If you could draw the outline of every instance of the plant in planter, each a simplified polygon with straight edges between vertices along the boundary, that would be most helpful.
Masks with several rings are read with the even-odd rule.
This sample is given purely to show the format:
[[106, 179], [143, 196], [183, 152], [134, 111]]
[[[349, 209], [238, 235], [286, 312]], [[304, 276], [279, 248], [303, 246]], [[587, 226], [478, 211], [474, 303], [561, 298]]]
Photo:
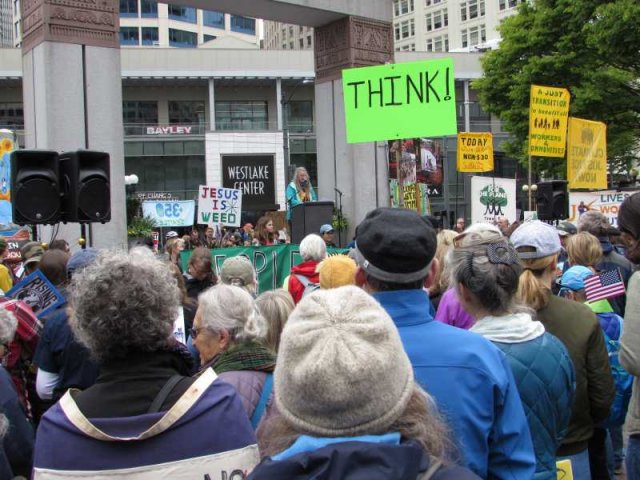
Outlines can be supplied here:
[[148, 216], [135, 216], [131, 218], [127, 227], [127, 233], [130, 240], [135, 240], [144, 238], [150, 236], [157, 225], [154, 219]]
[[338, 209], [334, 208], [333, 210], [332, 227], [337, 231], [346, 231], [349, 227], [349, 221]]

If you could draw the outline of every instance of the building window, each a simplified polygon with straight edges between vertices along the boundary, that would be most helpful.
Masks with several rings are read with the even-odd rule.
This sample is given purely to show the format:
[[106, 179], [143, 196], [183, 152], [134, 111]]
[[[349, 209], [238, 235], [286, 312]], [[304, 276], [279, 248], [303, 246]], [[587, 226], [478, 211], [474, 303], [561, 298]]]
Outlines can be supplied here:
[[426, 48], [428, 52], [449, 52], [449, 39], [448, 34], [443, 35], [427, 39]]
[[159, 43], [159, 36], [157, 27], [141, 27], [141, 31], [142, 45], [148, 45], [157, 46]]
[[120, 17], [138, 17], [138, 0], [120, 0], [119, 5], [120, 3]]
[[290, 101], [286, 104], [286, 108], [288, 131], [296, 133], [313, 132], [313, 114], [312, 101]]
[[428, 7], [430, 6], [439, 4], [443, 2], [443, 0], [425, 0], [425, 6]]
[[312, 45], [312, 37], [313, 36], [309, 35], [305, 38], [307, 38], [307, 47], [311, 47]]
[[138, 27], [121, 27], [119, 37], [120, 35], [120, 45], [139, 45], [139, 31]]
[[141, 16], [144, 18], [158, 18], [158, 12], [157, 1], [153, 0], [141, 0]]
[[426, 30], [429, 31], [436, 30], [448, 26], [448, 9], [442, 9], [426, 15]]
[[205, 105], [203, 101], [168, 101], [169, 115], [169, 123], [182, 125], [197, 124], [199, 123], [199, 114], [202, 115], [205, 111]]
[[175, 29], [169, 29], [169, 45], [176, 47], [195, 47], [197, 44], [197, 34], [193, 32], [184, 31]]
[[256, 32], [255, 19], [246, 17], [236, 16], [231, 15], [231, 25], [230, 27], [232, 32], [242, 33], [250, 35], [255, 35]]
[[460, 4], [461, 14], [461, 20], [464, 21], [484, 16], [485, 14], [485, 0], [468, 0]]
[[203, 37], [203, 43], [207, 43], [208, 42], [216, 39], [217, 37], [217, 36], [206, 34], [204, 34]]
[[196, 10], [195, 8], [169, 4], [168, 7], [168, 15], [170, 19], [191, 23], [196, 23]]
[[216, 117], [215, 121], [217, 130], [268, 130], [268, 113], [266, 101], [216, 101], [215, 113]]
[[482, 43], [486, 42], [486, 28], [484, 24], [479, 26], [475, 26], [468, 29], [461, 30], [462, 42], [462, 46], [463, 48], [476, 46]]
[[224, 30], [225, 28], [225, 14], [221, 12], [212, 11], [204, 10], [203, 13], [203, 24], [206, 26], [217, 28]]
[[513, 8], [520, 4], [524, 2], [524, 0], [499, 0], [499, 8], [500, 10], [504, 10], [508, 8]]
[[295, 42], [291, 41], [289, 43], [289, 49], [293, 50], [294, 48], [294, 43]]
[[23, 104], [19, 102], [14, 102], [10, 103], [0, 103], [0, 128], [18, 128], [20, 129], [24, 128], [24, 119]]
[[138, 134], [142, 133], [144, 127], [139, 127], [142, 125], [158, 125], [158, 105], [157, 101], [123, 101], [123, 121], [125, 129], [125, 134]]
[[414, 0], [394, 0], [394, 12], [395, 16], [400, 16], [414, 11]]
[[395, 24], [395, 39], [400, 40], [412, 37], [415, 35], [415, 28], [414, 19], [409, 19]]
[[301, 38], [299, 40], [299, 48], [302, 49], [304, 48], [304, 40], [305, 39]]

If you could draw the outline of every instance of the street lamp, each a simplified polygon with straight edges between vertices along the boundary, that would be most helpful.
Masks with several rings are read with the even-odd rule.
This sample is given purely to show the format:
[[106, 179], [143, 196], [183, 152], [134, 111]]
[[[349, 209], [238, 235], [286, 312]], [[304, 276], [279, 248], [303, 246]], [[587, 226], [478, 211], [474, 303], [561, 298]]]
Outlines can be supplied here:
[[290, 142], [288, 118], [288, 105], [297, 89], [302, 85], [311, 84], [314, 80], [310, 78], [305, 78], [295, 84], [287, 98], [281, 100], [283, 119], [282, 126], [283, 124], [283, 146], [285, 161], [286, 181], [287, 185], [290, 181], [291, 174], [290, 169]]
[[522, 186], [522, 190], [523, 192], [528, 193], [528, 210], [531, 211], [532, 209], [532, 195], [536, 192], [538, 188], [537, 184], [526, 184]]

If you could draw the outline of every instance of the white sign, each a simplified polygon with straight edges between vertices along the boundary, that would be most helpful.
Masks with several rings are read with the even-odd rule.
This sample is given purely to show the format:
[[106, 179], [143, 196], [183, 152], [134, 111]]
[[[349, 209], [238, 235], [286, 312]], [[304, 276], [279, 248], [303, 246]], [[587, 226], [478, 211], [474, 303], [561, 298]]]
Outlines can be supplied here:
[[184, 316], [184, 312], [182, 307], [178, 307], [178, 314], [174, 323], [173, 334], [175, 339], [186, 346], [186, 336]]
[[637, 191], [630, 191], [618, 192], [614, 190], [608, 190], [606, 191], [582, 192], [569, 192], [569, 198], [570, 208], [568, 221], [569, 221], [577, 226], [579, 218], [584, 213], [589, 210], [594, 210], [601, 211], [608, 219], [612, 226], [617, 227], [618, 223], [618, 214], [620, 206], [626, 197], [633, 195]]
[[148, 216], [154, 219], [157, 227], [178, 227], [191, 226], [194, 224], [195, 206], [195, 201], [190, 200], [188, 201], [146, 201], [142, 203], [142, 207], [144, 216]]
[[471, 211], [472, 223], [485, 222], [492, 223], [500, 216], [505, 216], [511, 224], [517, 220], [516, 201], [516, 183], [515, 179], [473, 176], [471, 178]]
[[198, 200], [198, 216], [197, 223], [207, 225], [217, 224], [218, 225], [239, 227], [240, 225], [242, 206], [242, 191], [237, 189], [233, 189], [221, 187], [200, 186]]
[[171, 125], [173, 126], [168, 126], [146, 127], [146, 135], [170, 135], [174, 134], [183, 135], [191, 134], [192, 126], [181, 126]]

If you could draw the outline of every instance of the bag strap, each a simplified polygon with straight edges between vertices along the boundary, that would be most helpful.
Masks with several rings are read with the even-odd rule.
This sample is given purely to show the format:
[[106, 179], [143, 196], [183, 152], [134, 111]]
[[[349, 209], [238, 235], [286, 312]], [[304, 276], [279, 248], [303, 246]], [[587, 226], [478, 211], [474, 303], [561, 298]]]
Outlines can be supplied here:
[[308, 277], [299, 274], [295, 274], [295, 276], [301, 283], [305, 289], [312, 283]]
[[147, 412], [148, 413], [154, 413], [159, 412], [163, 404], [173, 389], [177, 384], [183, 377], [179, 375], [174, 375], [166, 382], [158, 394], [157, 394]]
[[428, 470], [423, 474], [419, 477], [419, 480], [428, 480], [432, 478], [440, 469], [443, 465], [443, 462], [439, 460], [435, 460], [432, 456], [431, 458], [430, 456], [431, 464]]
[[265, 381], [259, 401], [252, 415], [251, 419], [251, 423], [254, 430], [256, 429], [263, 415], [267, 405], [267, 403], [271, 395], [273, 384], [273, 373], [267, 373]]

